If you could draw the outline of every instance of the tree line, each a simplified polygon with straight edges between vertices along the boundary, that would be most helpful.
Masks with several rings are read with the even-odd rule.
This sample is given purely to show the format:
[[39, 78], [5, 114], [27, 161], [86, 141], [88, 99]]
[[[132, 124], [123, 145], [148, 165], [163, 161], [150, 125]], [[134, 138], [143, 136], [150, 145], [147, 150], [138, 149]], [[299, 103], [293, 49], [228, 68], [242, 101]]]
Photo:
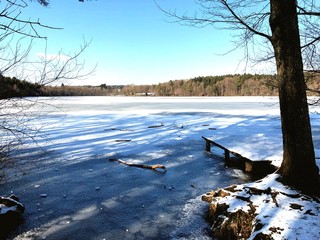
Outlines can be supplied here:
[[5, 77], [1, 75], [0, 76], [0, 99], [6, 99], [15, 97], [36, 96], [41, 95], [41, 86], [38, 84], [29, 82], [24, 80], [20, 80], [14, 77], [13, 78], [9, 77]]
[[[185, 80], [170, 80], [169, 82], [147, 85], [112, 85], [102, 84], [99, 86], [67, 86], [63, 84], [60, 86], [43, 86], [14, 78], [0, 76], [0, 99], [15, 97], [32, 96], [114, 96], [118, 95], [131, 96], [215, 96], [274, 96], [278, 95], [277, 81], [275, 75], [239, 74], [235, 75], [211, 76], [201, 76]], [[306, 83], [310, 95], [319, 95], [319, 85], [320, 75], [309, 77]]]

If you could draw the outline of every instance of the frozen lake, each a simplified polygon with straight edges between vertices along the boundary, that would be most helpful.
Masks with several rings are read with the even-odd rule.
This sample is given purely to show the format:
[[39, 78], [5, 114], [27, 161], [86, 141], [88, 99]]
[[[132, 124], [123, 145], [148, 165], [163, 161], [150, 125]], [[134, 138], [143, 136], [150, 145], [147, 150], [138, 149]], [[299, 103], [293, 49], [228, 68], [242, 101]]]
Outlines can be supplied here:
[[[54, 105], [61, 106], [62, 110], [68, 113], [80, 113], [84, 112], [89, 113], [145, 113], [147, 114], [173, 112], [217, 112], [222, 113], [235, 112], [235, 110], [244, 110], [245, 112], [256, 111], [264, 111], [268, 108], [268, 112], [273, 111], [278, 112], [278, 101], [277, 97], [59, 97], [54, 101]], [[40, 100], [44, 99], [45, 102], [47, 98], [40, 98]]]
[[[201, 201], [200, 195], [214, 189], [236, 183], [244, 182], [249, 179], [241, 171], [225, 168], [220, 150], [210, 154], [204, 152], [204, 143], [201, 137], [211, 135], [217, 130], [221, 132], [229, 127], [247, 120], [258, 124], [262, 118], [273, 120], [270, 124], [279, 123], [279, 114], [277, 98], [269, 97], [171, 98], [141, 97], [62, 97], [51, 103], [59, 109], [47, 105], [43, 111], [48, 113], [33, 124], [41, 126], [41, 135], [46, 137], [38, 139], [38, 143], [46, 152], [38, 152], [38, 146], [31, 143], [23, 148], [19, 154], [24, 161], [31, 162], [23, 167], [24, 175], [19, 174], [15, 177], [10, 177], [8, 182], [1, 189], [1, 194], [5, 195], [14, 192], [26, 206], [25, 223], [19, 227], [12, 237], [14, 239], [209, 239], [208, 226], [203, 218], [207, 205]], [[115, 158], [134, 163], [153, 164], [161, 164], [167, 167], [168, 171], [164, 173], [122, 165], [115, 162], [110, 162], [108, 158]], [[238, 125], [243, 129], [245, 125]]]

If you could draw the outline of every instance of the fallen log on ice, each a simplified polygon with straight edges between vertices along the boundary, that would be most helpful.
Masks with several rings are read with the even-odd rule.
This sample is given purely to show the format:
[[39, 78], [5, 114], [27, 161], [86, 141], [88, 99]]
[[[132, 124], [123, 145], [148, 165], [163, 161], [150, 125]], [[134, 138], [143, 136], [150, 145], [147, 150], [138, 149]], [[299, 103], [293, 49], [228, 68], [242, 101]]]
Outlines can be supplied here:
[[137, 164], [133, 163], [129, 163], [120, 159], [111, 159], [113, 158], [109, 159], [109, 161], [114, 162], [118, 162], [125, 165], [133, 167], [137, 167], [147, 169], [158, 171], [164, 173], [168, 170], [167, 169], [164, 165], [157, 164], [153, 165]]
[[148, 126], [148, 128], [159, 128], [164, 126], [164, 124], [162, 123], [158, 124], [160, 125], [156, 125]]

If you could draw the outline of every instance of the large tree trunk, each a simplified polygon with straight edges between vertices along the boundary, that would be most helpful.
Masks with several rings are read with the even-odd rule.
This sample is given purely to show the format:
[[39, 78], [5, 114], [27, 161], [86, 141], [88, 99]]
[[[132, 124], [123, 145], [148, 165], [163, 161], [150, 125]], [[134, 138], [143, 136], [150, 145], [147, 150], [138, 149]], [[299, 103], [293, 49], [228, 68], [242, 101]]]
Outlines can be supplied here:
[[283, 161], [279, 171], [282, 176], [283, 181], [292, 185], [307, 193], [318, 194], [320, 190], [319, 171], [316, 165], [311, 130], [304, 78], [303, 66], [300, 41], [296, 5], [296, 0], [270, 0], [271, 8], [270, 24], [272, 32], [272, 42], [275, 53], [279, 86], [279, 95], [282, 126], [283, 142]]

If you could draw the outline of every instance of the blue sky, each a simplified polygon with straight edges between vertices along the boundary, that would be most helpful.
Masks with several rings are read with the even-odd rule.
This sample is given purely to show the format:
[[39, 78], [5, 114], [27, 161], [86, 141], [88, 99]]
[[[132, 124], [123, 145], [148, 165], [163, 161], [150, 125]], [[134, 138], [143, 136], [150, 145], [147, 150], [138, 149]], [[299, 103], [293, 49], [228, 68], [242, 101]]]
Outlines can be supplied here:
[[[146, 84], [164, 82], [179, 79], [187, 79], [198, 76], [230, 74], [241, 73], [245, 71], [243, 66], [239, 66], [239, 62], [243, 57], [243, 50], [240, 49], [227, 55], [221, 55], [232, 49], [232, 36], [229, 32], [216, 30], [210, 27], [198, 28], [183, 26], [177, 23], [173, 23], [174, 19], [169, 18], [162, 12], [158, 8], [152, 0], [100, 0], [81, 3], [76, 0], [70, 0], [64, 1], [52, 0], [48, 8], [42, 7], [35, 3], [31, 4], [23, 14], [29, 15], [34, 19], [39, 19], [43, 24], [64, 28], [60, 30], [42, 30], [41, 34], [48, 37], [48, 54], [53, 54], [62, 49], [66, 52], [74, 52], [78, 50], [84, 38], [88, 41], [92, 41], [89, 47], [81, 57], [85, 62], [88, 70], [97, 64], [96, 72], [85, 80], [69, 82], [67, 84], [81, 85], [85, 84], [98, 85], [104, 83], [108, 85], [119, 84]], [[158, 4], [165, 9], [182, 13], [188, 12], [192, 14], [197, 7], [193, 0], [158, 0]], [[43, 53], [43, 42], [39, 41], [34, 44], [33, 54]], [[246, 72], [253, 72], [248, 68]]]

